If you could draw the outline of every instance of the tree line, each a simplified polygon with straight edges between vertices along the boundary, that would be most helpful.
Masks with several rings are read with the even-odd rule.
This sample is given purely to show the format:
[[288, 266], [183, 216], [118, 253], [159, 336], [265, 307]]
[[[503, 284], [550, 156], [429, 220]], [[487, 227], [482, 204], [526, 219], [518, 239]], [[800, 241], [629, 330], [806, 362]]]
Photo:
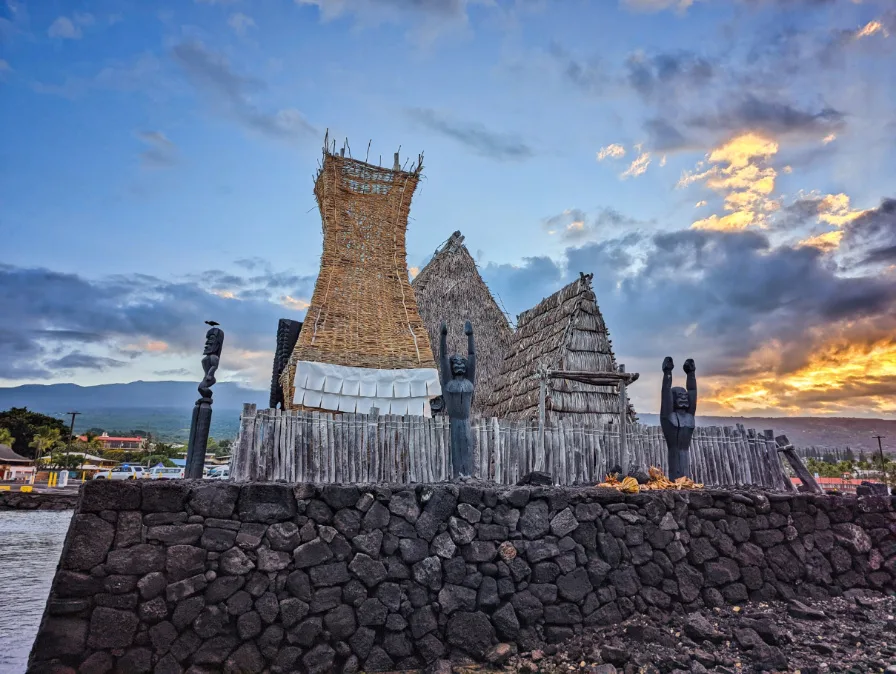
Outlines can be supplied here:
[[[83, 457], [73, 453], [82, 453], [121, 463], [136, 463], [152, 466], [160, 464], [169, 467], [176, 465], [170, 460], [182, 457], [186, 451], [186, 447], [176, 447], [171, 443], [153, 442], [152, 433], [142, 430], [120, 431], [106, 431], [101, 428], [92, 428], [81, 434], [76, 433], [69, 444], [69, 427], [60, 419], [23, 408], [13, 408], [0, 412], [0, 444], [6, 445], [19, 455], [32, 460], [39, 457], [41, 466], [57, 470], [75, 469], [85, 462]], [[99, 436], [105, 432], [111, 436], [138, 436], [146, 438], [147, 450], [104, 449]], [[220, 457], [229, 454], [232, 441], [209, 438], [208, 451]]]

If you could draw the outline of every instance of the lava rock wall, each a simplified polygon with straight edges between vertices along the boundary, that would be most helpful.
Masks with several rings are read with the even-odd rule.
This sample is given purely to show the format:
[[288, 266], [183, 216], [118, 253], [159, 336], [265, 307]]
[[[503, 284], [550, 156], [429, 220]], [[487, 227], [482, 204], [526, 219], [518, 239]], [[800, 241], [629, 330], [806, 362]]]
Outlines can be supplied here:
[[839, 595], [851, 588], [893, 589], [896, 584], [896, 514], [891, 497], [841, 497], [704, 491], [625, 494], [607, 488], [494, 488], [466, 485], [355, 486], [184, 481], [98, 482], [84, 484], [27, 671], [81, 674], [108, 672], [347, 672], [420, 668], [441, 658], [501, 661], [512, 653], [563, 640], [588, 626], [613, 624], [638, 611], [653, 615], [752, 600]]

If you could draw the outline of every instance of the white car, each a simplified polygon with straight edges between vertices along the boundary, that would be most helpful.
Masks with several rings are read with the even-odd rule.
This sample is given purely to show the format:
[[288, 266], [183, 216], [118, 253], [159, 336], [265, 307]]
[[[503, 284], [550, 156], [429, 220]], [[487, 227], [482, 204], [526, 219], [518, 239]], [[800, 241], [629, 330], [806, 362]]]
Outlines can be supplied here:
[[184, 476], [184, 469], [173, 467], [154, 467], [149, 470], [147, 477], [149, 479], [182, 479]]
[[118, 466], [110, 470], [97, 472], [92, 479], [126, 480], [131, 479], [141, 479], [145, 477], [148, 472], [141, 466], [124, 465]]
[[219, 466], [210, 468], [205, 476], [206, 479], [216, 479], [225, 480], [229, 479], [230, 466]]

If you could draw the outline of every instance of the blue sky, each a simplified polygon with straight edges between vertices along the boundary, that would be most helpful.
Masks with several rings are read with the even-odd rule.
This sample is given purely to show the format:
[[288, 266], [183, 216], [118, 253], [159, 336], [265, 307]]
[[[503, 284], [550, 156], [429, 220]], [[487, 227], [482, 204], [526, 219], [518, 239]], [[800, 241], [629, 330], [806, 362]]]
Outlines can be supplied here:
[[638, 410], [654, 412], [662, 356], [696, 357], [709, 394], [707, 411], [731, 413], [896, 415], [896, 343], [893, 338], [896, 150], [896, 12], [888, 0], [642, 0], [591, 2], [420, 0], [214, 0], [171, 2], [7, 2], [0, 8], [0, 273], [3, 277], [0, 384], [65, 381], [88, 384], [139, 379], [196, 379], [205, 318], [216, 318], [228, 331], [224, 377], [266, 386], [277, 317], [300, 317], [313, 288], [321, 247], [320, 220], [311, 190], [324, 132], [349, 142], [352, 156], [388, 163], [400, 145], [402, 161], [424, 152], [425, 179], [414, 198], [408, 235], [409, 266], [418, 268], [450, 233], [460, 228], [485, 277], [513, 316], [583, 271], [595, 273], [595, 288], [620, 360], [643, 375], [631, 393]]

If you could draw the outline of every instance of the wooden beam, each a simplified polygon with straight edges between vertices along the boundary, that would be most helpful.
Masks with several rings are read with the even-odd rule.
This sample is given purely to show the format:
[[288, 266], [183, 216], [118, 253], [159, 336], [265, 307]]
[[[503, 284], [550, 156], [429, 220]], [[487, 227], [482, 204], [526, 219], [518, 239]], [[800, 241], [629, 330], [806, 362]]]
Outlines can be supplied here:
[[777, 446], [778, 452], [782, 453], [794, 471], [805, 487], [814, 493], [819, 494], [823, 493], [822, 487], [820, 487], [794, 450], [792, 443], [790, 443], [786, 435], [782, 435], [775, 438]]
[[[624, 380], [627, 384], [631, 384], [639, 378], [639, 373], [613, 372], [566, 371], [562, 370], [550, 370], [547, 375], [552, 378], [564, 379], [585, 380], [601, 380], [601, 383], [596, 385], [610, 385]], [[591, 383], [590, 381], [586, 381], [583, 383]]]

